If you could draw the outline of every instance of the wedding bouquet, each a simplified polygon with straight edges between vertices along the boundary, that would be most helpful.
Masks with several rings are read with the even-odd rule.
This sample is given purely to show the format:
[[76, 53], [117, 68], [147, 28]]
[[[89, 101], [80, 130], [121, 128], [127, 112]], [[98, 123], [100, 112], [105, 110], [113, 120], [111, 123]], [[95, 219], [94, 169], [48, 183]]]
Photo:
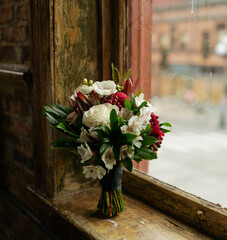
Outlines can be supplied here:
[[101, 179], [102, 191], [98, 206], [106, 216], [113, 216], [123, 211], [123, 203], [121, 185], [122, 170], [123, 166], [131, 172], [133, 168], [133, 159], [138, 163], [143, 160], [151, 160], [157, 158], [157, 151], [161, 144], [165, 133], [170, 131], [171, 125], [168, 123], [159, 123], [158, 118], [154, 113], [156, 108], [149, 102], [144, 100], [144, 96], [141, 90], [134, 95], [133, 92], [133, 82], [131, 78], [131, 70], [129, 70], [121, 77], [119, 72], [116, 67], [112, 64], [112, 80], [94, 82], [91, 80], [84, 79], [82, 85], [78, 87], [70, 98], [70, 107], [59, 105], [44, 106], [45, 115], [52, 126], [69, 136], [68, 138], [56, 140], [52, 144], [52, 149], [64, 148], [78, 152], [83, 169], [83, 173], [86, 178]]

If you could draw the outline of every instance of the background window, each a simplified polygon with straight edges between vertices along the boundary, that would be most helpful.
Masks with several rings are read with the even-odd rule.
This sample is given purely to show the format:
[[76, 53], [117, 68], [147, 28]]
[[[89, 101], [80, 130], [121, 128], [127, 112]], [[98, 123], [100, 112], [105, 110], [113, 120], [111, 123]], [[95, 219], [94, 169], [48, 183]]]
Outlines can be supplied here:
[[[226, 172], [227, 166], [226, 156], [227, 152], [227, 73], [226, 69], [227, 63], [227, 47], [225, 27], [223, 23], [227, 18], [227, 2], [216, 0], [209, 1], [165, 0], [142, 1], [130, 0], [129, 6], [128, 65], [134, 73], [133, 78], [140, 78], [140, 86], [146, 90], [147, 97], [151, 97], [161, 121], [170, 121], [173, 126], [173, 132], [166, 135], [162, 147], [158, 153], [158, 160], [151, 161], [141, 167], [137, 166], [140, 170], [191, 193], [223, 206], [227, 207], [227, 176]], [[223, 46], [216, 46], [221, 42]], [[155, 43], [155, 47], [150, 46]]]

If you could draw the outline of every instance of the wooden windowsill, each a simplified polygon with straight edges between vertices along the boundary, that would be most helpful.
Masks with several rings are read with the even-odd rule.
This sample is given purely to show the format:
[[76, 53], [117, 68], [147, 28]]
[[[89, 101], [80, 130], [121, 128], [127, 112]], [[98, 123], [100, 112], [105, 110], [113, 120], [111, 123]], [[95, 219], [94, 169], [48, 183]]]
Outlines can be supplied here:
[[[109, 219], [104, 219], [100, 216], [96, 206], [99, 198], [101, 189], [98, 187], [94, 187], [83, 190], [79, 190], [73, 193], [63, 195], [50, 200], [46, 199], [30, 188], [29, 189], [35, 205], [35, 215], [53, 232], [62, 239], [120, 239], [163, 239], [191, 239], [189, 240], [197, 239], [214, 239], [192, 228], [172, 217], [161, 212], [155, 208], [144, 203], [131, 196], [124, 194], [124, 202], [125, 210], [119, 215]], [[137, 191], [136, 187], [133, 191]]]

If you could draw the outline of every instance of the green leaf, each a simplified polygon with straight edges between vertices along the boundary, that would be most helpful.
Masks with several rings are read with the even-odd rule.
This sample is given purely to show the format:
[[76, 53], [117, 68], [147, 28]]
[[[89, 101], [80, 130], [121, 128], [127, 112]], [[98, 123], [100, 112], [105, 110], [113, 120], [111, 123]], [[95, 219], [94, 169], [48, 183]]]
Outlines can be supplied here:
[[48, 120], [49, 121], [51, 125], [55, 126], [59, 124], [59, 120], [51, 114], [47, 112], [45, 112], [45, 115]]
[[118, 75], [115, 67], [113, 63], [111, 64], [112, 72], [112, 79], [117, 85], [118, 83]]
[[55, 127], [61, 130], [65, 133], [75, 138], [79, 138], [79, 136], [72, 132], [68, 130], [64, 123], [62, 122], [60, 123]]
[[127, 79], [131, 77], [132, 72], [131, 69], [127, 69], [129, 70], [123, 75], [122, 80], [123, 82]]
[[117, 114], [115, 109], [112, 109], [110, 116], [110, 123], [112, 132], [117, 132], [118, 130], [118, 119]]
[[135, 95], [134, 97], [133, 93], [130, 101], [131, 105], [131, 109], [134, 109], [136, 107], [135, 100]]
[[134, 115], [138, 114], [139, 113], [141, 108], [145, 106], [146, 108], [148, 106], [146, 101], [145, 101], [141, 103], [140, 106], [133, 110]]
[[107, 138], [103, 138], [102, 141], [102, 142], [107, 143], [111, 142], [110, 141], [110, 138], [106, 137]]
[[128, 108], [126, 109], [131, 110], [131, 104], [129, 100], [127, 99], [125, 99], [124, 106], [125, 104], [125, 108]]
[[100, 138], [104, 138], [106, 134], [105, 133], [102, 129], [95, 129], [91, 131], [97, 133], [98, 137]]
[[130, 133], [126, 133], [122, 135], [125, 137], [126, 142], [131, 143], [133, 139], [134, 139], [138, 136], [135, 134]]
[[60, 105], [54, 104], [56, 105], [51, 105], [52, 109], [56, 111], [54, 112], [57, 112], [61, 117], [66, 118], [73, 110], [72, 108]]
[[59, 139], [57, 140], [53, 142], [52, 141], [51, 148], [52, 149], [68, 149], [75, 150], [77, 145], [76, 141], [71, 139]]
[[142, 161], [142, 159], [138, 154], [134, 154], [134, 160], [138, 163]]
[[135, 97], [138, 97], [142, 92], [142, 87], [135, 95]]
[[106, 135], [110, 135], [110, 130], [108, 126], [104, 125], [100, 125], [98, 126]]
[[120, 73], [116, 67], [115, 68], [116, 73], [117, 71], [118, 80], [117, 84], [120, 84], [121, 80], [121, 78]]
[[163, 133], [167, 133], [172, 131], [171, 130], [160, 128], [163, 132]]
[[109, 149], [111, 145], [106, 143], [102, 144], [102, 145], [100, 149], [100, 155], [102, 156], [108, 149], [108, 147]]
[[149, 136], [145, 136], [143, 137], [142, 146], [147, 146], [152, 145], [157, 142], [157, 139], [155, 137]]
[[171, 127], [173, 126], [168, 122], [163, 122], [165, 123], [161, 123], [160, 126], [164, 126], [172, 128]]
[[120, 157], [120, 146], [119, 145], [115, 145], [113, 146], [113, 150], [115, 157], [115, 159], [119, 159]]
[[144, 159], [150, 160], [158, 158], [157, 157], [157, 156], [154, 152], [147, 148], [143, 147], [139, 148], [136, 148], [136, 153], [141, 157]]
[[125, 167], [128, 171], [132, 172], [133, 167], [132, 160], [129, 158], [127, 158], [122, 161]]

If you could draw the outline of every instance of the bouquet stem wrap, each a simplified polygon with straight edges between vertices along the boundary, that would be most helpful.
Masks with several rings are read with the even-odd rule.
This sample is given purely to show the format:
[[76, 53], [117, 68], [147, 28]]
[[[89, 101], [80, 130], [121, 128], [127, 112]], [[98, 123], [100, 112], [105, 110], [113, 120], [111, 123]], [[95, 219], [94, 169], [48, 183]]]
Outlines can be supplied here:
[[97, 207], [101, 210], [104, 215], [110, 217], [114, 216], [118, 213], [120, 213], [124, 210], [122, 193], [121, 184], [122, 177], [123, 171], [123, 167], [118, 165], [115, 165], [112, 170], [102, 178], [101, 183], [102, 188], [102, 192]]

